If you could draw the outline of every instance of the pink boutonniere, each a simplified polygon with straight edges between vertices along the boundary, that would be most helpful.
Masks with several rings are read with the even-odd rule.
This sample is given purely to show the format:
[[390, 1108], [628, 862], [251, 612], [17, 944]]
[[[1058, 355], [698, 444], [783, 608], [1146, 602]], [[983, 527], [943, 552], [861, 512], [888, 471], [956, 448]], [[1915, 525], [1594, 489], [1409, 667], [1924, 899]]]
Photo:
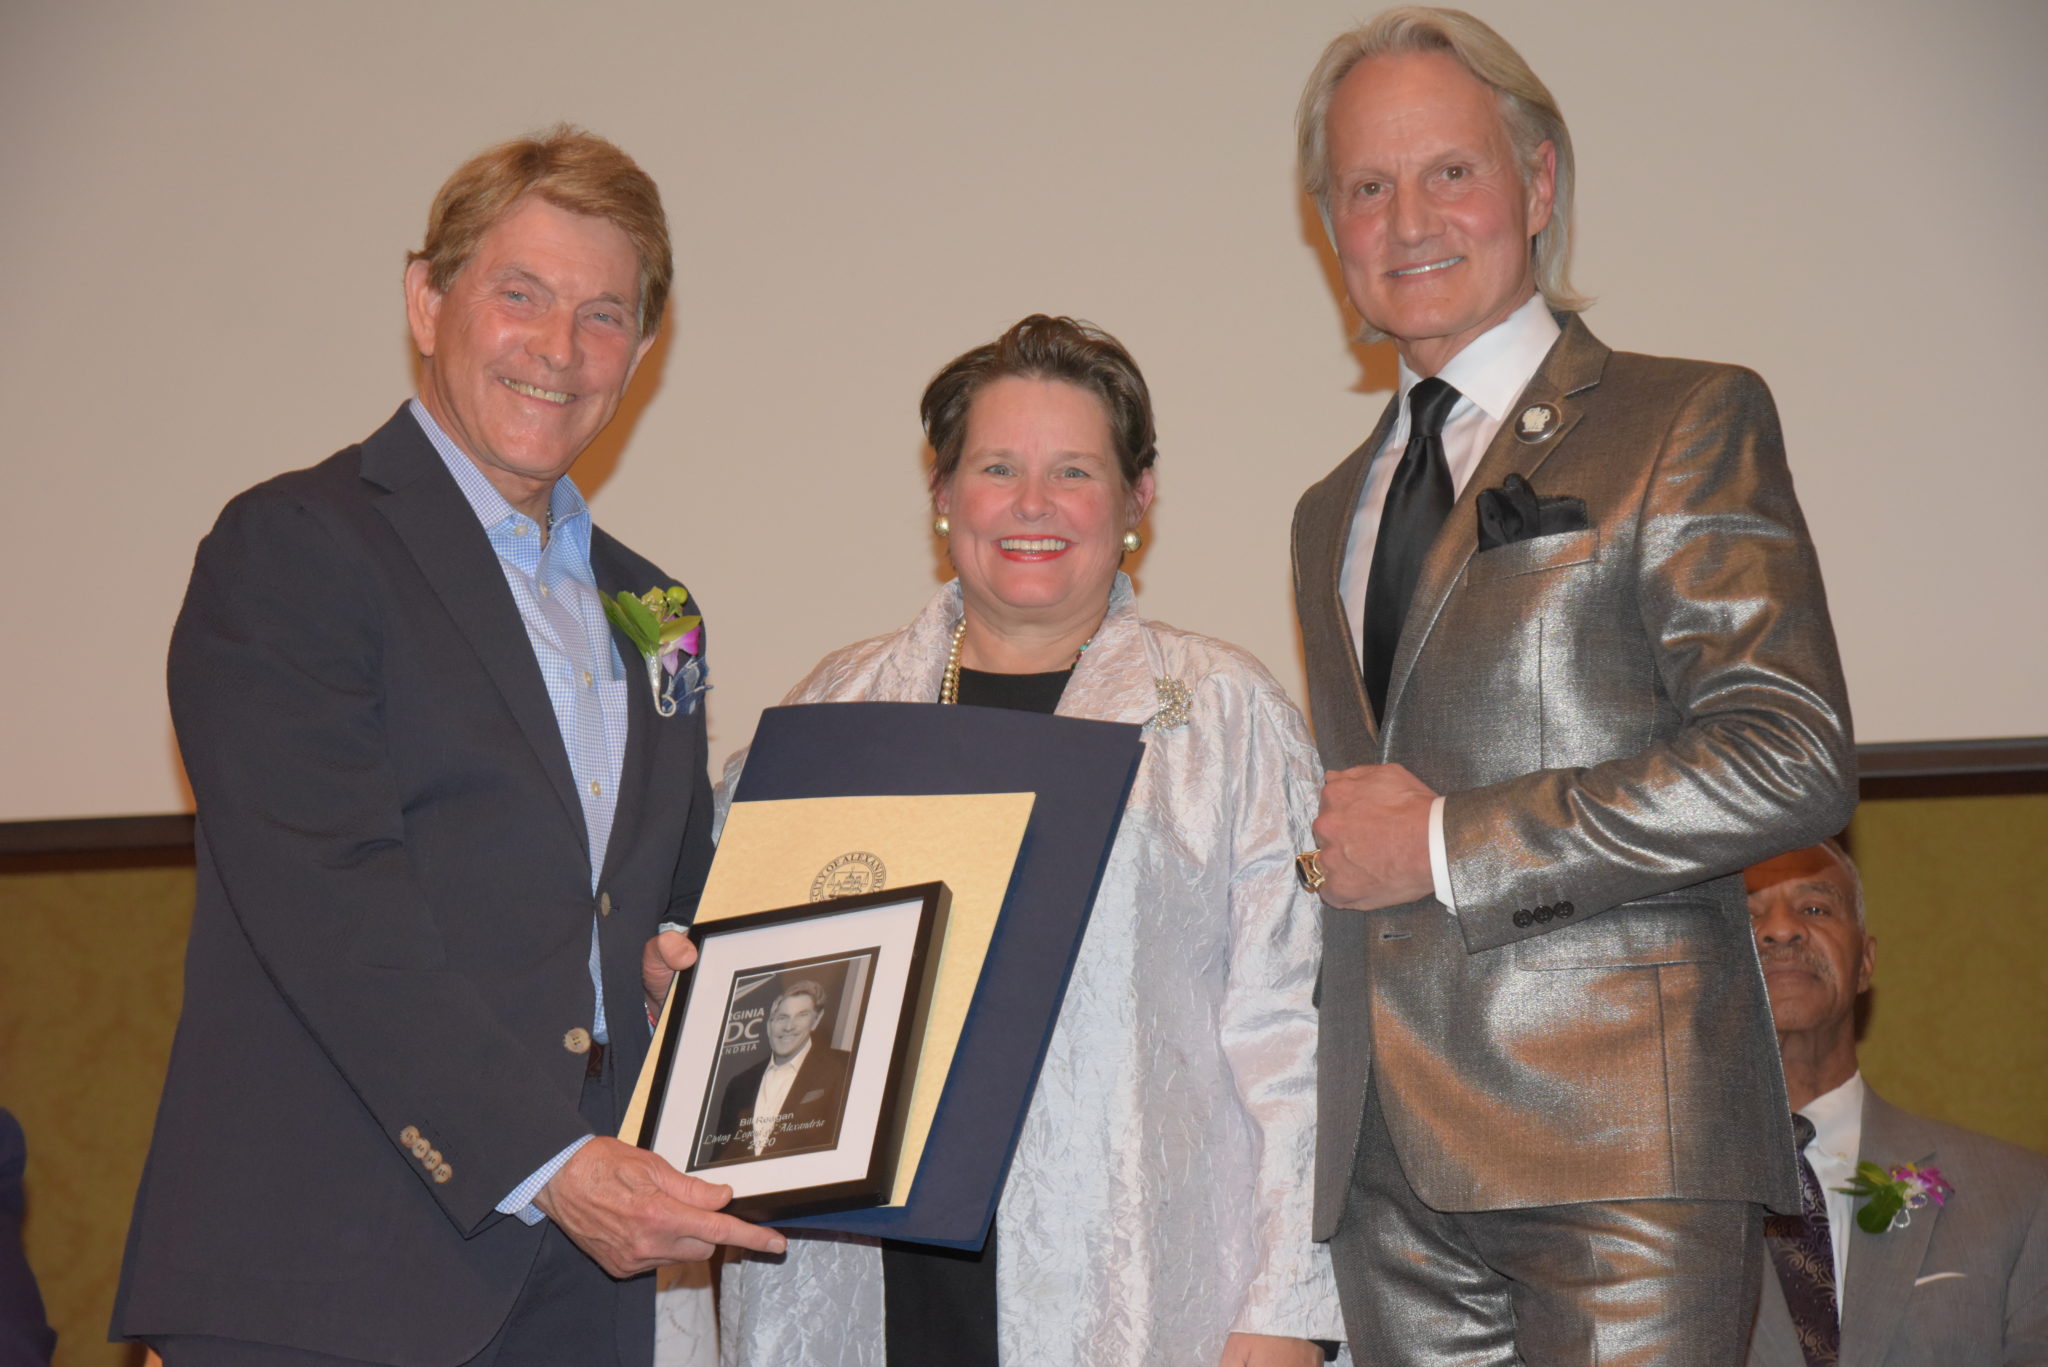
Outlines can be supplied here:
[[684, 688], [680, 703], [684, 711], [694, 710], [697, 698], [709, 687], [701, 655], [702, 617], [685, 612], [690, 596], [683, 586], [673, 585], [665, 589], [653, 588], [637, 596], [625, 591], [602, 600], [608, 621], [634, 642], [644, 661], [657, 712], [664, 717], [673, 716], [678, 709], [677, 686]]
[[1857, 1223], [1866, 1233], [1879, 1234], [1910, 1224], [1911, 1212], [1932, 1202], [1941, 1206], [1955, 1190], [1933, 1166], [1923, 1169], [1912, 1163], [1895, 1166], [1888, 1170], [1876, 1163], [1865, 1161], [1858, 1164], [1855, 1177], [1848, 1186], [1836, 1189], [1852, 1195], [1869, 1199], [1857, 1212]]

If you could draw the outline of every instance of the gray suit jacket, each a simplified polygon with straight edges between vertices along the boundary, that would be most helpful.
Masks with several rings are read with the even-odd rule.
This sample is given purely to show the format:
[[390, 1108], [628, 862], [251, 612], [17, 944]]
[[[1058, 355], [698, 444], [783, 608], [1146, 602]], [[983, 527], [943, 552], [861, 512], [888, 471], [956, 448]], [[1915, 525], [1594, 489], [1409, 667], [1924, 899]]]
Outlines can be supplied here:
[[[1945, 1205], [1924, 1207], [1904, 1226], [1876, 1236], [1851, 1228], [1840, 1367], [1952, 1367], [1956, 1364], [2048, 1364], [2048, 1157], [1989, 1137], [1902, 1111], [1865, 1088], [1860, 1158], [1890, 1167], [1907, 1162], [1937, 1167], [1956, 1190]], [[1748, 1360], [1752, 1367], [1805, 1367], [1779, 1282], [1768, 1272]]]
[[[1773, 404], [1755, 374], [1732, 367], [1611, 352], [1573, 316], [1518, 403], [1548, 403], [1560, 417], [1540, 440], [1523, 441], [1511, 416], [1464, 490], [1426, 560], [1391, 673], [1385, 726], [1371, 717], [1338, 585], [1352, 516], [1370, 462], [1395, 417], [1391, 406], [1368, 441], [1300, 500], [1294, 524], [1295, 585], [1317, 739], [1327, 768], [1399, 761], [1446, 798], [1445, 829], [1457, 916], [1430, 900], [1373, 913], [1325, 910], [1316, 1233], [1330, 1235], [1344, 1206], [1371, 1069], [1403, 1167], [1419, 1196], [1441, 1210], [1480, 1210], [1627, 1198], [1742, 1199], [1796, 1207], [1788, 1112], [1739, 872], [1747, 864], [1840, 830], [1853, 807], [1853, 760], [1844, 690], [1817, 564], [1793, 493]], [[1589, 525], [1479, 552], [1475, 497], [1514, 471], [1545, 495], [1583, 498]]]

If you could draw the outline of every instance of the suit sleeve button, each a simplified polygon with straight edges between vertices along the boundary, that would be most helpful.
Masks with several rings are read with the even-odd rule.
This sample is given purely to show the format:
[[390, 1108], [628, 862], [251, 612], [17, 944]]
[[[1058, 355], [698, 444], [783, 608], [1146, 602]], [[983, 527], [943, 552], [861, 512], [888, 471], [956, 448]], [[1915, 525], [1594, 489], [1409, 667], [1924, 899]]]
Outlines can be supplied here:
[[441, 1162], [434, 1170], [432, 1176], [435, 1183], [444, 1185], [452, 1176], [452, 1167], [445, 1162]]
[[1526, 928], [1531, 925], [1533, 920], [1531, 912], [1526, 909], [1516, 910], [1511, 919], [1516, 928]]
[[563, 1036], [563, 1048], [574, 1055], [585, 1055], [590, 1051], [593, 1041], [589, 1031], [579, 1026], [571, 1029]]
[[439, 1150], [430, 1150], [421, 1160], [423, 1165], [430, 1170], [438, 1168], [442, 1164], [443, 1157]]
[[1555, 910], [1559, 917], [1569, 917], [1574, 914], [1575, 910], [1574, 904], [1567, 899], [1556, 903]]
[[1555, 911], [1551, 905], [1541, 905], [1533, 912], [1534, 920], [1539, 923], [1546, 923], [1554, 919]]
[[424, 1137], [419, 1137], [411, 1146], [411, 1152], [416, 1159], [424, 1159], [427, 1153], [431, 1151], [431, 1143]]
[[399, 1140], [402, 1146], [409, 1149], [420, 1139], [420, 1133], [416, 1126], [408, 1125], [399, 1132]]

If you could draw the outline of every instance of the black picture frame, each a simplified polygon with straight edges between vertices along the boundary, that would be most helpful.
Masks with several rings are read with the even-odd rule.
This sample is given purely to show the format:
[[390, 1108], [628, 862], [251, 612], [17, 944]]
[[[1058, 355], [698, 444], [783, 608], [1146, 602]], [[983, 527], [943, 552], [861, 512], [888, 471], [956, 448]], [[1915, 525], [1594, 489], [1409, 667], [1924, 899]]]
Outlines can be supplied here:
[[[656, 1068], [637, 1143], [687, 1173], [733, 1186], [729, 1212], [757, 1224], [883, 1205], [891, 1196], [952, 897], [944, 882], [930, 882], [726, 918], [692, 927], [700, 959], [677, 983], [683, 993], [656, 1046]], [[780, 1090], [775, 1116], [755, 1114], [761, 1095]]]

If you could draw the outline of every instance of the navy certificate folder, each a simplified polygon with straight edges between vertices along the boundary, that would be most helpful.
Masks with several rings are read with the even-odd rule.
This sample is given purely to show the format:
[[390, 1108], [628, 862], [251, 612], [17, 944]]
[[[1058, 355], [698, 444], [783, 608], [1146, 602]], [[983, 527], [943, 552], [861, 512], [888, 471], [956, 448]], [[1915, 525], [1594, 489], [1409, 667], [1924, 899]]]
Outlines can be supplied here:
[[1013, 876], [907, 1204], [798, 1219], [782, 1223], [975, 1250], [983, 1245], [1104, 867], [1144, 748], [1139, 726], [981, 707], [869, 701], [771, 708], [762, 715], [735, 798], [736, 802], [848, 796], [933, 795], [1030, 791], [1037, 795]]

